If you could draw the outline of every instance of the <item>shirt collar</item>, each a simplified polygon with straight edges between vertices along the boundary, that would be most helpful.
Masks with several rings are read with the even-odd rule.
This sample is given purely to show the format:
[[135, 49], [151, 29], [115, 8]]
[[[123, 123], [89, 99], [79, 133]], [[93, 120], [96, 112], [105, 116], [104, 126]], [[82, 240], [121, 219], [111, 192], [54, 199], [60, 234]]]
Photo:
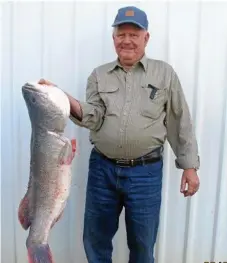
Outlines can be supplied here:
[[[122, 65], [120, 64], [119, 59], [116, 59], [116, 60], [112, 62], [108, 70], [108, 72], [110, 72], [114, 70], [119, 67], [123, 69]], [[147, 69], [147, 61], [148, 63], [147, 58], [145, 54], [139, 61], [138, 63], [140, 63], [143, 67], [144, 71], [148, 70]]]
[[145, 72], [147, 70], [148, 60], [146, 55], [145, 55], [141, 58], [140, 62], [142, 65], [144, 69]]

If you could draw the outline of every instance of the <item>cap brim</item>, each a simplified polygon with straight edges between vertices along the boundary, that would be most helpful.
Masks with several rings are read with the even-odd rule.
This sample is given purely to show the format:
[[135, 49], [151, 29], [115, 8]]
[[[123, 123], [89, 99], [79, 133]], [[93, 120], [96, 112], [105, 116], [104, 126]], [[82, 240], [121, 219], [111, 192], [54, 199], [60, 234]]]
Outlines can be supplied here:
[[139, 23], [133, 20], [125, 20], [123, 21], [119, 21], [112, 24], [112, 27], [115, 27], [119, 25], [126, 24], [130, 23], [136, 25], [142, 29], [147, 30], [147, 28], [146, 28]]

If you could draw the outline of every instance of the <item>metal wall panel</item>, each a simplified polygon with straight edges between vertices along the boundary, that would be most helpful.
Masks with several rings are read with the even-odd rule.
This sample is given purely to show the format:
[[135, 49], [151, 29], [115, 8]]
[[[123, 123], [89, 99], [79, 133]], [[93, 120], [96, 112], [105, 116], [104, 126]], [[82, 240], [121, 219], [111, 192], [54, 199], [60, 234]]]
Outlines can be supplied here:
[[[205, 261], [227, 262], [227, 98], [227, 2], [153, 2], [146, 1], [126, 2], [54, 2], [12, 2], [1, 3], [2, 14], [0, 19], [1, 25], [1, 113], [1, 157], [2, 169], [1, 184], [2, 201], [1, 205], [2, 225], [2, 263], [27, 263], [25, 244], [27, 234], [20, 226], [17, 219], [18, 204], [26, 189], [29, 170], [29, 141], [31, 129], [26, 107], [21, 92], [21, 86], [27, 81], [44, 77], [58, 84], [66, 91], [78, 99], [84, 99], [87, 77], [96, 66], [116, 58], [111, 35], [112, 31], [111, 24], [118, 8], [127, 4], [133, 4], [146, 10], [149, 17], [151, 38], [147, 50], [147, 56], [168, 61], [178, 73], [187, 98], [195, 125], [201, 159], [201, 168], [199, 172], [201, 183], [200, 191], [192, 198], [185, 198], [179, 193], [180, 187], [181, 171], [175, 169], [174, 156], [168, 144], [166, 144], [163, 186], [163, 200], [161, 212], [161, 219], [156, 250], [156, 263], [201, 263]], [[69, 262], [86, 263], [82, 242], [83, 216], [89, 152], [91, 148], [89, 142], [87, 129], [76, 127], [69, 120], [66, 133], [70, 137], [75, 136], [78, 142], [78, 153], [73, 165], [73, 184], [68, 204], [63, 217], [51, 232], [50, 243], [57, 263]], [[128, 254], [124, 221], [124, 213], [122, 213], [120, 228], [115, 237], [113, 258], [115, 263], [127, 262]]]

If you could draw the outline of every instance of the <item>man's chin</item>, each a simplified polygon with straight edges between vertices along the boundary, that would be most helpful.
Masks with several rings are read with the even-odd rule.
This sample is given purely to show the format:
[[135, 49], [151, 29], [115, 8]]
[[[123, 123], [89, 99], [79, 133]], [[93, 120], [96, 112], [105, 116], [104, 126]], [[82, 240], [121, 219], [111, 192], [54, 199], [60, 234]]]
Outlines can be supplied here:
[[121, 58], [122, 60], [126, 62], [126, 61], [129, 62], [133, 63], [134, 59], [132, 55], [128, 54], [124, 54], [126, 55], [122, 55]]

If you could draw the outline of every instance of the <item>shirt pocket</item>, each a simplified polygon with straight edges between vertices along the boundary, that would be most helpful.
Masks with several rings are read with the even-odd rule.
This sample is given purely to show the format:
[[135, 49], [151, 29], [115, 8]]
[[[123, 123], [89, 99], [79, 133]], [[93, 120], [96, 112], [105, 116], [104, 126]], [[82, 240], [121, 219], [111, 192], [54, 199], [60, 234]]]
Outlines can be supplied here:
[[165, 110], [165, 105], [167, 101], [167, 97], [168, 93], [167, 87], [164, 87], [154, 86], [151, 84], [144, 84], [146, 85], [142, 85], [140, 92], [140, 114], [145, 117], [153, 119], [158, 119]]
[[116, 113], [118, 109], [119, 101], [119, 87], [117, 84], [105, 82], [104, 83], [100, 83], [98, 86], [98, 91], [100, 96], [104, 103], [106, 107], [106, 114], [109, 114]]

